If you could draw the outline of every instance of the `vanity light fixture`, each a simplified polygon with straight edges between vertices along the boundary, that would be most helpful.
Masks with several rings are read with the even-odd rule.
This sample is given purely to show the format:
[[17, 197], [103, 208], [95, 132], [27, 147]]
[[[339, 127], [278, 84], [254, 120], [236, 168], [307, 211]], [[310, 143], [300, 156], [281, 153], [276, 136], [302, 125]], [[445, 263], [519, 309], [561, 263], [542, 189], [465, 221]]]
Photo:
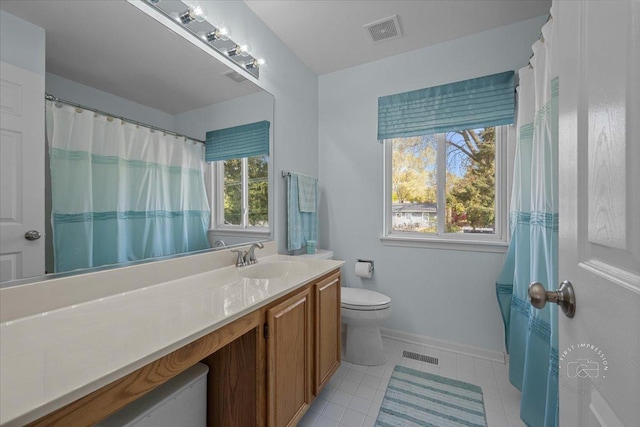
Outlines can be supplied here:
[[[167, 1], [157, 0], [145, 0], [144, 3], [180, 25], [208, 48], [213, 50], [224, 57], [256, 78], [259, 78], [259, 68], [265, 64], [264, 59], [255, 57], [250, 53], [248, 45], [244, 41], [240, 43], [231, 40], [229, 28], [220, 22], [215, 25], [208, 22], [206, 11], [198, 0]], [[188, 7], [184, 11], [184, 6]]]

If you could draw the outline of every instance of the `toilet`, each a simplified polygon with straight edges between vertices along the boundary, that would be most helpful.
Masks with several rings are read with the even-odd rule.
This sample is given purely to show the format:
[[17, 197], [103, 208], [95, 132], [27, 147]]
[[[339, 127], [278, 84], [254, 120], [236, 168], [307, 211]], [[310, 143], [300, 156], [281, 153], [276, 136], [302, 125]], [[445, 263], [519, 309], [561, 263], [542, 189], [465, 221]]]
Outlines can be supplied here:
[[[384, 294], [366, 289], [341, 287], [341, 315], [342, 321], [346, 326], [345, 361], [356, 364], [370, 366], [383, 365], [387, 360], [379, 330], [381, 323], [391, 315], [391, 299]], [[324, 259], [333, 259], [333, 251], [320, 249], [314, 254], [305, 254], [300, 256]]]
[[391, 315], [391, 299], [386, 295], [370, 290], [358, 288], [350, 288], [342, 287], [341, 292], [341, 315], [342, 321], [346, 326], [345, 360], [354, 364], [370, 366], [382, 365], [387, 362], [379, 329], [383, 321]]

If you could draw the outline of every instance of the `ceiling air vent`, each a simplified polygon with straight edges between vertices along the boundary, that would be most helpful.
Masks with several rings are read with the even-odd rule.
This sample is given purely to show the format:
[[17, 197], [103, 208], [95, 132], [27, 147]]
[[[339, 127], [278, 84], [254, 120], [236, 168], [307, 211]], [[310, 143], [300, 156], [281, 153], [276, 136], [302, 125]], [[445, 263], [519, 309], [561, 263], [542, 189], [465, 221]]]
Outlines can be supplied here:
[[232, 70], [221, 74], [227, 77], [237, 83], [242, 83], [248, 80], [238, 72]]
[[392, 17], [387, 18], [365, 25], [364, 27], [368, 32], [373, 42], [376, 43], [401, 37], [402, 35], [397, 15], [393, 15]]

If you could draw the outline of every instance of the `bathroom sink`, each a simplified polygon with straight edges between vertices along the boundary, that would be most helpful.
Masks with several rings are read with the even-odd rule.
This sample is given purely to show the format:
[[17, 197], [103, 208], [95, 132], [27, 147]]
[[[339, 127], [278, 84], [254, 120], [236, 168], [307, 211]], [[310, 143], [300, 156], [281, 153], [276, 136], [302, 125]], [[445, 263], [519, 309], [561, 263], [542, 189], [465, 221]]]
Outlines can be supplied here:
[[253, 279], [272, 279], [284, 277], [293, 270], [299, 270], [304, 264], [293, 261], [272, 261], [270, 262], [260, 263], [245, 267], [238, 268], [238, 272], [241, 277]]

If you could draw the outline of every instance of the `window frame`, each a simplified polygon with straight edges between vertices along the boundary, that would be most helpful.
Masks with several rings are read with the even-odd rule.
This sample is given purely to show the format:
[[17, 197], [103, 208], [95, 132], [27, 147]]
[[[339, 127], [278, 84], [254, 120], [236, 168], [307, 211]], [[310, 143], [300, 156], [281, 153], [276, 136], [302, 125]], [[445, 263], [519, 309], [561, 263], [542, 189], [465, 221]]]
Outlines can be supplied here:
[[[393, 214], [392, 209], [392, 139], [383, 139], [383, 168], [384, 174], [383, 197], [384, 204], [383, 215], [383, 233], [380, 239], [383, 245], [396, 246], [488, 252], [506, 252], [508, 246], [509, 232], [509, 219], [510, 191], [512, 179], [510, 171], [513, 167], [513, 154], [509, 147], [515, 146], [515, 127], [511, 125], [496, 126], [496, 145], [495, 174], [496, 189], [495, 212], [495, 234], [473, 233], [456, 233], [428, 234], [416, 232], [394, 232], [392, 225]], [[446, 145], [445, 138], [438, 136], [437, 157], [437, 206], [445, 206], [445, 185], [440, 184], [445, 182], [446, 172]], [[438, 212], [438, 229], [444, 230], [445, 216]]]
[[273, 184], [272, 180], [273, 172], [273, 165], [271, 160], [271, 156], [267, 156], [268, 206], [268, 227], [255, 226], [249, 225], [249, 192], [248, 157], [241, 158], [241, 193], [242, 219], [241, 224], [237, 225], [229, 224], [224, 224], [224, 160], [211, 162], [208, 171], [210, 175], [208, 180], [209, 184], [208, 192], [211, 200], [211, 225], [209, 231], [214, 233], [219, 236], [226, 236], [242, 235], [248, 237], [267, 238], [271, 238], [273, 227]]

